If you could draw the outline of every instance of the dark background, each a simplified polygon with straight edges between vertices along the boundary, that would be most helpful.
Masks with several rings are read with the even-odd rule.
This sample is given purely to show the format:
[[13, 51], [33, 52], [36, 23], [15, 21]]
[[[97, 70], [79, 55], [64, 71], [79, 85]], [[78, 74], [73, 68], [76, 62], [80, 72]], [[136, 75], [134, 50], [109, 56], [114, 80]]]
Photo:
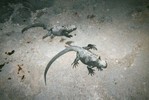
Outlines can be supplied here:
[[[149, 0], [1, 0], [0, 3], [0, 72], [0, 100], [73, 100], [144, 100], [149, 100], [149, 52]], [[65, 48], [66, 42], [73, 41], [73, 45], [81, 46], [82, 47], [88, 44], [95, 44], [98, 50], [93, 52], [101, 57], [101, 59], [106, 60], [109, 66], [103, 71], [98, 71], [95, 67], [95, 75], [91, 76], [88, 73], [86, 66], [80, 62], [77, 68], [72, 68], [71, 64], [75, 58], [75, 52], [70, 52], [57, 59], [52, 65], [47, 74], [47, 85], [45, 86], [43, 78], [45, 67], [52, 57]], [[22, 34], [21, 31], [24, 27], [34, 23], [44, 23], [49, 27], [56, 25], [61, 25], [74, 24], [77, 26], [77, 30], [71, 33], [74, 37], [70, 38], [62, 37], [57, 37], [52, 40], [49, 37], [43, 40], [42, 37], [48, 32], [40, 27], [33, 28], [28, 30]]]

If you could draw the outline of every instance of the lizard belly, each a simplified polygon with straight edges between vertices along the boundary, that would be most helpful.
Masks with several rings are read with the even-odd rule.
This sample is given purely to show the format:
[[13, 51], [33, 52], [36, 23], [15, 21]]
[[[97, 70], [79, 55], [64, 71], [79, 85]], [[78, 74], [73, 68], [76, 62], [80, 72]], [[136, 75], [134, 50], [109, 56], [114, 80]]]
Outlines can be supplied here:
[[61, 31], [54, 31], [53, 34], [55, 36], [62, 36]]

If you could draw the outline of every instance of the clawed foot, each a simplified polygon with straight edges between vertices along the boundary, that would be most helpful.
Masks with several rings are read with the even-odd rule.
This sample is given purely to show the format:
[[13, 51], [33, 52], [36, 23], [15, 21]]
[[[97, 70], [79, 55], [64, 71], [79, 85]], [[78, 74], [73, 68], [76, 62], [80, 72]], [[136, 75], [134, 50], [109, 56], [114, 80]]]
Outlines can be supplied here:
[[71, 38], [73, 36], [71, 35], [67, 35], [68, 38]]
[[90, 49], [97, 50], [96, 45], [92, 44], [88, 44], [87, 48], [88, 46]]
[[74, 62], [70, 65], [73, 65], [73, 68], [76, 68], [76, 65], [77, 67], [79, 63], [78, 62]]
[[97, 67], [98, 71], [100, 70], [100, 71], [104, 70], [100, 67]]
[[49, 35], [52, 40], [55, 36], [47, 34], [43, 36], [42, 39], [44, 39], [48, 37]]
[[94, 70], [95, 72], [95, 70], [91, 68], [88, 68], [89, 73], [87, 73], [91, 75], [91, 76], [95, 74]]

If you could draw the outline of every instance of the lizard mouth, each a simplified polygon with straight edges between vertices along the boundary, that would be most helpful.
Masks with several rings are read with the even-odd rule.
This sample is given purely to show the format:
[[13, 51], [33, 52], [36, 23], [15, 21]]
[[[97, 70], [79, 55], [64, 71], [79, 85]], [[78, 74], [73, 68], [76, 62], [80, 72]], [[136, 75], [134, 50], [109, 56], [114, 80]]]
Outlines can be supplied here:
[[107, 61], [105, 66], [102, 66], [102, 68], [107, 68]]
[[74, 28], [71, 30], [76, 30], [78, 28]]
[[102, 66], [102, 68], [107, 68], [107, 62], [105, 60], [105, 65]]
[[102, 68], [107, 68], [107, 62], [105, 61], [101, 61], [99, 66]]

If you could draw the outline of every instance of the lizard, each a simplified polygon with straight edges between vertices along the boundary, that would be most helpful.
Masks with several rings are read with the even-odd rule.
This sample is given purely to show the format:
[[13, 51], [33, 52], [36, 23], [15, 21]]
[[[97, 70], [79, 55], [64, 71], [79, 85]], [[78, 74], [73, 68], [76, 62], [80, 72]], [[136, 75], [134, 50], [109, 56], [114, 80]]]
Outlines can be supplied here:
[[102, 71], [104, 69], [102, 68], [107, 68], [107, 62], [103, 60], [101, 60], [100, 56], [98, 56], [91, 52], [90, 49], [98, 49], [94, 46], [96, 45], [88, 44], [88, 46], [84, 47], [74, 46], [70, 45], [66, 47], [66, 48], [57, 54], [50, 60], [45, 69], [44, 74], [44, 80], [46, 85], [46, 75], [48, 71], [48, 70], [54, 61], [61, 56], [66, 53], [72, 51], [76, 52], [76, 57], [72, 64], [74, 68], [75, 67], [80, 63], [78, 63], [79, 59], [83, 64], [87, 65], [88, 72], [89, 72], [88, 74], [92, 75], [90, 76], [94, 75], [94, 71], [96, 71], [92, 68], [97, 67], [97, 69]]
[[47, 38], [45, 37], [51, 36], [51, 40], [52, 39], [56, 36], [64, 36], [70, 38], [73, 36], [69, 34], [77, 29], [78, 28], [74, 25], [67, 25], [59, 26], [61, 25], [57, 26], [54, 26], [49, 29], [50, 28], [46, 27], [48, 26], [42, 23], [34, 23], [36, 24], [32, 24], [22, 29], [22, 33], [23, 33], [29, 29], [32, 28], [37, 27], [41, 27], [49, 32], [45, 35], [44, 35], [42, 39]]

